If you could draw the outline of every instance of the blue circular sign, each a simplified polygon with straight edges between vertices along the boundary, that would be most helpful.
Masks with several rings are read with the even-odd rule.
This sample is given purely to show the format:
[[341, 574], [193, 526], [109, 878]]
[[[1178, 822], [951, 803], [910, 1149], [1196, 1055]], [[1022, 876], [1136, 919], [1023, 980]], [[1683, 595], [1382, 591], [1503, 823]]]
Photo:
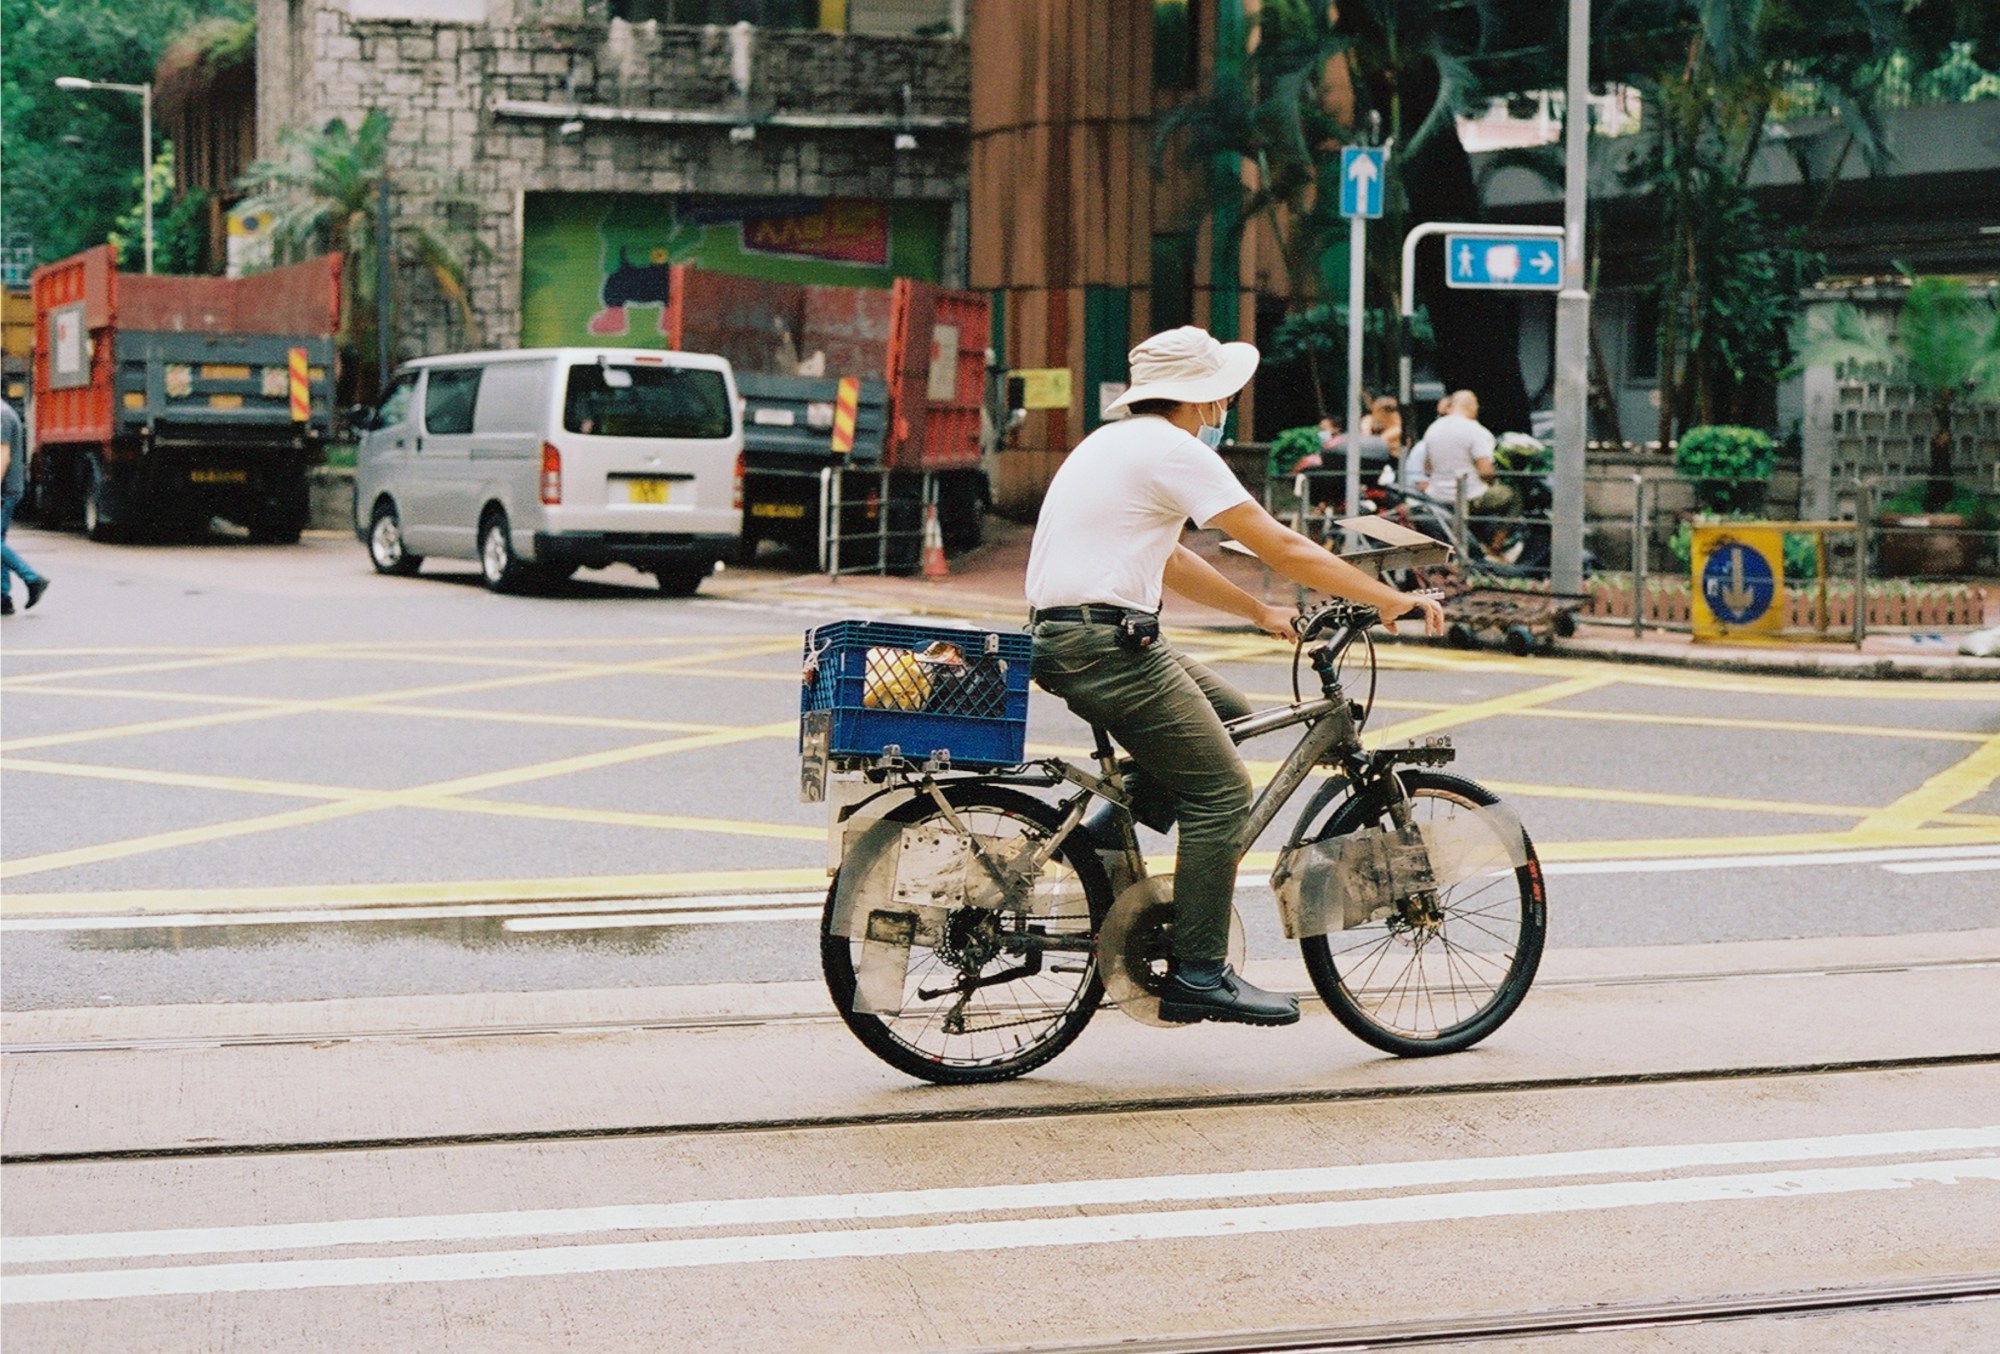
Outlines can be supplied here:
[[1768, 610], [1776, 594], [1776, 579], [1770, 563], [1762, 553], [1737, 541], [1726, 541], [1708, 555], [1702, 571], [1702, 590], [1704, 601], [1716, 619], [1728, 624], [1745, 625], [1754, 622]]

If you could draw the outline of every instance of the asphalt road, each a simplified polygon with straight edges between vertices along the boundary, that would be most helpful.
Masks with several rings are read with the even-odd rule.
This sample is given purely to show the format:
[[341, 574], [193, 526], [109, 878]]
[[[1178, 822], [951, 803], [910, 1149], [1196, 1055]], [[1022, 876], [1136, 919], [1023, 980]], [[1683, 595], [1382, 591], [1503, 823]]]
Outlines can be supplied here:
[[[492, 597], [468, 566], [430, 566], [418, 579], [377, 578], [352, 539], [315, 535], [300, 546], [111, 547], [25, 530], [16, 543], [57, 583], [40, 607], [6, 622], [0, 713], [5, 988], [10, 1009], [813, 979], [817, 970], [810, 907], [824, 885], [825, 809], [796, 802], [795, 728], [801, 631], [862, 610], [767, 573], [724, 574], [693, 600], [666, 600], [638, 573], [589, 574], [558, 596]], [[1385, 740], [1448, 732], [1461, 751], [1456, 769], [1499, 788], [1518, 808], [1549, 866], [1552, 949], [1959, 931], [2000, 919], [2000, 686], [1750, 677], [1399, 647], [1385, 649], [1371, 733]], [[1191, 632], [1178, 640], [1264, 704], [1288, 698], [1290, 653], [1252, 636]], [[1082, 752], [1086, 733], [1053, 699], [1032, 702], [1030, 749]], [[1251, 882], [1239, 895], [1254, 959], [1286, 954], [1268, 891]], [[1282, 756], [1282, 735], [1247, 749], [1252, 759]]]

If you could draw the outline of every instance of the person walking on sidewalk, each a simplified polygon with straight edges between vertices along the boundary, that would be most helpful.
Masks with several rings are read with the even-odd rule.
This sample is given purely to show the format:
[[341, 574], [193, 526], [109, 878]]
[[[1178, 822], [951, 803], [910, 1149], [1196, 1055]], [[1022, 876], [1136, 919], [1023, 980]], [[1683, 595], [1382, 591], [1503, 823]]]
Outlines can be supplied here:
[[[1034, 638], [1033, 678], [1085, 720], [1108, 731], [1138, 767], [1130, 786], [1135, 805], [1167, 796], [1180, 820], [1174, 884], [1173, 955], [1160, 1015], [1178, 1023], [1212, 1020], [1279, 1026], [1299, 1019], [1296, 999], [1251, 987], [1225, 961], [1236, 867], [1235, 844], [1251, 804], [1249, 775], [1222, 722], [1251, 711], [1246, 697], [1159, 637], [1158, 616], [1164, 589], [1250, 622], [1275, 638], [1296, 639], [1291, 614], [1247, 594], [1179, 541], [1186, 520], [1225, 532], [1282, 575], [1300, 585], [1375, 607], [1388, 620], [1417, 610], [1433, 635], [1444, 629], [1440, 604], [1384, 585], [1276, 521], [1241, 485], [1216, 453], [1229, 406], [1259, 365], [1259, 352], [1251, 343], [1223, 343], [1191, 325], [1152, 336], [1130, 352], [1131, 386], [1107, 411], [1129, 415], [1094, 431], [1072, 450], [1048, 488], [1031, 544], [1025, 588]], [[1173, 819], [1140, 808], [1149, 825], [1164, 829]]]
[[4, 461], [4, 483], [0, 485], [0, 615], [14, 615], [12, 579], [19, 575], [26, 589], [24, 609], [34, 607], [49, 584], [14, 549], [7, 539], [16, 507], [25, 493], [27, 462], [24, 424], [10, 403], [0, 398], [0, 461]]

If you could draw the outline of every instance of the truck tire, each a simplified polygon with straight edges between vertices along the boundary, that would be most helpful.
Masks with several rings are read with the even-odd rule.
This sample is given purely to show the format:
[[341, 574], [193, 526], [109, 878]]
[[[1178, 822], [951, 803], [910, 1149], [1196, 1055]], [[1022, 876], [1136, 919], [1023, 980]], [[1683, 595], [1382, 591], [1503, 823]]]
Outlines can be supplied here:
[[83, 530], [90, 540], [101, 542], [113, 542], [123, 539], [125, 532], [119, 517], [119, 505], [115, 503], [109, 475], [99, 457], [91, 456], [86, 463], [82, 510]]
[[663, 565], [654, 572], [661, 594], [673, 597], [687, 597], [695, 594], [703, 581], [713, 573], [713, 564], [706, 561], [694, 561]]
[[979, 472], [954, 472], [943, 475], [939, 481], [939, 525], [947, 553], [959, 554], [976, 548], [983, 543], [988, 494], [984, 474]]

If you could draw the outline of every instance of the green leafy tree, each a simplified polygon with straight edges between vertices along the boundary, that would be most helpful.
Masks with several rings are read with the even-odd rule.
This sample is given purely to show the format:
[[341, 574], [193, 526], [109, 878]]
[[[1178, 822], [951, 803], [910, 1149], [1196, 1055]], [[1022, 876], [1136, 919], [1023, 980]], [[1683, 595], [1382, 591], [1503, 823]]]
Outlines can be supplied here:
[[[1240, 62], [1220, 62], [1209, 90], [1168, 113], [1159, 123], [1155, 153], [1163, 158], [1175, 147], [1199, 171], [1222, 157], [1238, 157], [1254, 168], [1247, 188], [1224, 176], [1200, 209], [1220, 220], [1261, 221], [1270, 229], [1284, 261], [1288, 305], [1294, 316], [1325, 315], [1328, 298], [1346, 294], [1341, 270], [1348, 225], [1338, 212], [1340, 151], [1372, 126], [1395, 145], [1385, 192], [1386, 219], [1373, 229], [1368, 288], [1389, 320], [1372, 338], [1364, 369], [1377, 381], [1386, 377], [1399, 341], [1394, 307], [1400, 238], [1412, 220], [1477, 218], [1477, 189], [1452, 116], [1477, 93], [1466, 55], [1480, 46], [1483, 16], [1496, 5], [1448, 0], [1349, 0], [1335, 7], [1306, 0], [1265, 0], [1258, 17], [1255, 42]], [[1480, 389], [1489, 416], [1504, 427], [1527, 427], [1527, 397], [1514, 344], [1494, 339], [1517, 328], [1511, 301], [1488, 294], [1446, 290], [1441, 268], [1420, 274], [1418, 286], [1437, 328], [1437, 362], [1448, 383]], [[1311, 334], [1287, 347], [1303, 362], [1323, 414], [1337, 385], [1324, 365], [1333, 345]], [[1217, 243], [1226, 252], [1240, 247], [1241, 232]]]
[[[177, 199], [172, 195], [175, 179], [175, 153], [171, 142], [161, 147], [152, 167], [155, 250], [155, 271], [164, 274], [197, 274], [205, 270], [207, 248], [207, 195], [196, 189]], [[120, 215], [106, 239], [117, 252], [119, 268], [136, 272], [144, 263], [144, 200], [139, 194], [139, 175], [131, 175], [133, 205]]]
[[[274, 262], [285, 262], [335, 250], [344, 254], [341, 325], [344, 344], [356, 353], [362, 372], [374, 371], [382, 337], [377, 333], [378, 203], [386, 191], [393, 202], [414, 188], [448, 215], [457, 198], [422, 185], [398, 184], [388, 169], [390, 119], [378, 109], [369, 111], [355, 129], [338, 117], [316, 131], [285, 129], [279, 133], [279, 156], [251, 164], [238, 184], [248, 195], [239, 210], [270, 212]], [[406, 213], [395, 223], [392, 247], [400, 259], [406, 256], [454, 307], [470, 337], [476, 337], [479, 325], [466, 290], [472, 259], [482, 251], [476, 240], [464, 241]]]
[[150, 0], [137, 4], [106, 0], [0, 0], [0, 31], [4, 31], [4, 57], [0, 59], [0, 161], [4, 163], [4, 229], [32, 236], [39, 261], [51, 261], [104, 242], [136, 198], [136, 171], [141, 155], [141, 103], [137, 97], [108, 91], [66, 92], [53, 87], [58, 75], [132, 84], [151, 82], [159, 58], [173, 37], [198, 21], [216, 15], [247, 19], [253, 7], [245, 0]]
[[1975, 295], [1961, 278], [1926, 276], [1913, 278], [1893, 330], [1880, 319], [1844, 302], [1812, 316], [1799, 352], [1801, 365], [1851, 365], [1912, 389], [1929, 408], [1933, 422], [1924, 510], [1943, 512], [1954, 497], [1953, 447], [1955, 418], [1974, 404], [2000, 402], [2000, 316], [1992, 299]]

